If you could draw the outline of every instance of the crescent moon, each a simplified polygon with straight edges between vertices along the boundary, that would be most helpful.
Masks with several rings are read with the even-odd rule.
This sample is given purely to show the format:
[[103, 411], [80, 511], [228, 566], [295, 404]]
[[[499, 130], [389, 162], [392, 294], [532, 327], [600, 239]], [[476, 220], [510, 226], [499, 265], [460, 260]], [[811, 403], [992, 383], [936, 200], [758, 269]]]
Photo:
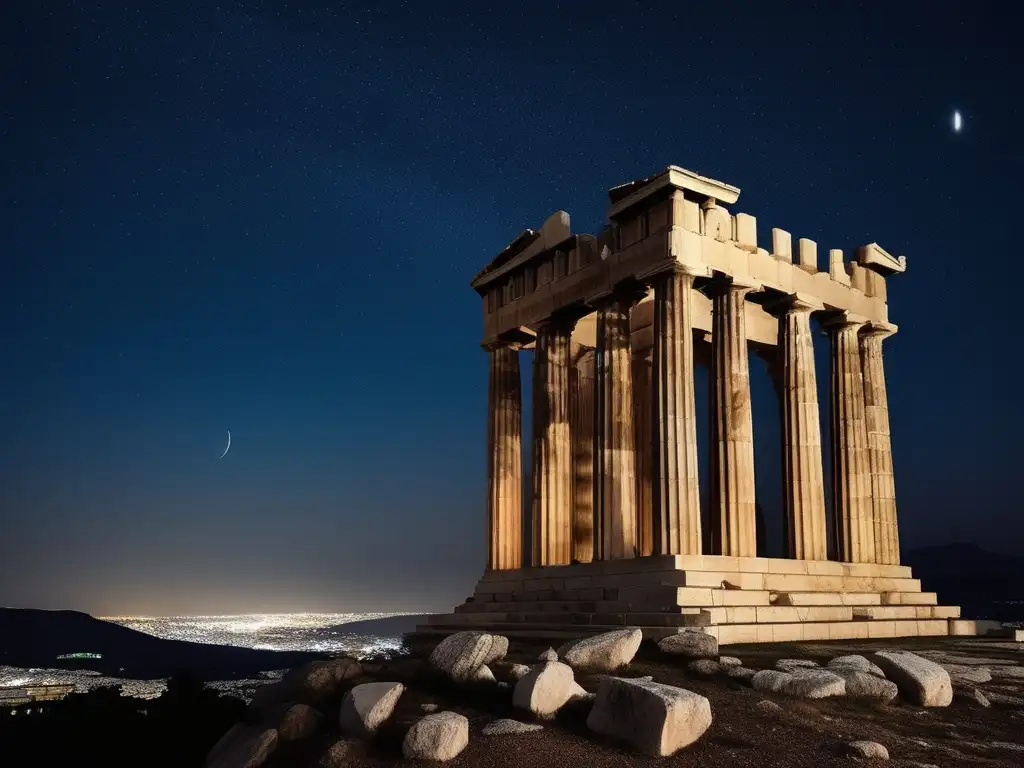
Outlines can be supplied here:
[[227, 433], [228, 437], [227, 445], [224, 451], [219, 458], [224, 458], [228, 452], [230, 448], [231, 444], [231, 434], [229, 429]]

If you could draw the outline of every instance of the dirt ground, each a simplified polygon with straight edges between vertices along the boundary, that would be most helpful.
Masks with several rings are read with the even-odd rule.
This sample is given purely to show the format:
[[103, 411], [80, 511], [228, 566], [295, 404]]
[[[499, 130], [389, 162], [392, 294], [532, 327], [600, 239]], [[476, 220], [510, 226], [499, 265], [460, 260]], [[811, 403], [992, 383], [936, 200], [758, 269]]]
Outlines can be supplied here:
[[[686, 673], [685, 659], [662, 654], [646, 642], [628, 669], [620, 673], [624, 677], [652, 675], [655, 681], [680, 686], [704, 695], [711, 701], [713, 725], [697, 743], [669, 758], [642, 757], [589, 733], [584, 725], [589, 705], [568, 705], [541, 731], [522, 735], [484, 736], [480, 729], [496, 717], [510, 717], [527, 722], [529, 717], [511, 707], [511, 688], [455, 686], [432, 675], [423, 660], [429, 647], [416, 649], [413, 657], [381, 664], [372, 677], [404, 682], [408, 687], [391, 719], [372, 744], [358, 744], [339, 766], [393, 766], [401, 760], [401, 739], [411, 723], [422, 716], [425, 702], [466, 715], [471, 724], [468, 749], [447, 765], [457, 768], [597, 768], [651, 764], [708, 768], [854, 766], [880, 763], [847, 757], [846, 744], [857, 739], [881, 742], [890, 752], [889, 766], [1024, 766], [1024, 644], [967, 638], [924, 639], [734, 646], [725, 647], [722, 654], [739, 657], [748, 668], [765, 669], [784, 658], [813, 659], [824, 665], [833, 656], [896, 648], [912, 650], [938, 662], [990, 669], [993, 680], [978, 685], [954, 683], [955, 699], [949, 708], [923, 708], [905, 703], [901, 697], [886, 705], [840, 697], [809, 701], [755, 691], [747, 684], [721, 676], [705, 680]], [[271, 766], [317, 765], [319, 757], [339, 736], [328, 732], [317, 744], [307, 744], [302, 754], [276, 754]], [[513, 641], [506, 661], [533, 663], [546, 645]], [[761, 713], [755, 705], [767, 699], [783, 707], [777, 715]], [[988, 709], [969, 695], [975, 687], [993, 699]], [[577, 679], [584, 688], [596, 692], [598, 680], [580, 675]]]

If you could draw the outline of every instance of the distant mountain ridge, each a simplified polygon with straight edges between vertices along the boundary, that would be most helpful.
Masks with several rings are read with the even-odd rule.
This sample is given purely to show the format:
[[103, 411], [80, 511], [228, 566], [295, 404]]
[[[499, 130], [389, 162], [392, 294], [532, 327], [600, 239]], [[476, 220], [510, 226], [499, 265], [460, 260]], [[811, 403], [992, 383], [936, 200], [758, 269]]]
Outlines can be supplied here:
[[[325, 654], [308, 652], [256, 650], [222, 645], [211, 645], [159, 638], [75, 611], [0, 608], [0, 666], [91, 669], [107, 675], [138, 679], [167, 678], [179, 669], [189, 669], [204, 679], [234, 679], [257, 676], [265, 670], [290, 668], [314, 659], [325, 658]], [[59, 655], [82, 652], [103, 654], [101, 659], [58, 660]]]

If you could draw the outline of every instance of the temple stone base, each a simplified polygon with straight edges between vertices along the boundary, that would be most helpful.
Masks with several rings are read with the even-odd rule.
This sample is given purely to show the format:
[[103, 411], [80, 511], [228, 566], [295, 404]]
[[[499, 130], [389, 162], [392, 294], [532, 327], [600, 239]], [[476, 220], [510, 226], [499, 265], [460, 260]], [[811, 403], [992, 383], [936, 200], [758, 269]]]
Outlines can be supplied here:
[[416, 632], [441, 635], [471, 629], [494, 631], [511, 637], [572, 638], [629, 626], [642, 628], [645, 638], [656, 640], [689, 628], [715, 635], [721, 644], [984, 634], [993, 629], [993, 623], [960, 619], [960, 608], [938, 605], [936, 593], [924, 592], [908, 566], [702, 555], [678, 555], [615, 560], [559, 566], [487, 571], [471, 596], [452, 613], [429, 616]]

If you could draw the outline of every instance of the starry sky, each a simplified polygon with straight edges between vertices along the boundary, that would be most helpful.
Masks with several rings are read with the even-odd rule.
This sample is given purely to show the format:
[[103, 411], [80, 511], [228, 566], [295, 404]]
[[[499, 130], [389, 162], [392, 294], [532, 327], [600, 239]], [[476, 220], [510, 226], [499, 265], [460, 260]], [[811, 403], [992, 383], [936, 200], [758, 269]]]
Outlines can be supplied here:
[[[963, 539], [1005, 552], [1024, 552], [1024, 517], [1020, 513], [1018, 335], [1021, 107], [1014, 93], [1013, 19], [986, 2], [892, 3], [393, 2], [40, 2], [0, 9], [0, 361], [0, 605], [79, 609], [101, 615], [291, 611], [446, 610], [469, 594], [484, 565], [486, 357], [480, 349], [481, 306], [468, 280], [513, 238], [560, 208], [571, 212], [574, 231], [597, 232], [604, 222], [608, 188], [676, 164], [742, 188], [735, 210], [756, 215], [762, 245], [776, 226], [819, 242], [819, 255], [874, 241], [909, 260], [908, 272], [890, 279], [890, 317], [901, 329], [885, 346], [903, 549]], [[766, 371], [752, 362], [759, 499], [770, 522], [781, 515], [779, 419]], [[819, 385], [827, 384], [827, 342], [818, 338]], [[701, 374], [698, 415], [706, 420], [706, 375]], [[965, 117], [961, 134], [952, 131], [954, 108]]]

